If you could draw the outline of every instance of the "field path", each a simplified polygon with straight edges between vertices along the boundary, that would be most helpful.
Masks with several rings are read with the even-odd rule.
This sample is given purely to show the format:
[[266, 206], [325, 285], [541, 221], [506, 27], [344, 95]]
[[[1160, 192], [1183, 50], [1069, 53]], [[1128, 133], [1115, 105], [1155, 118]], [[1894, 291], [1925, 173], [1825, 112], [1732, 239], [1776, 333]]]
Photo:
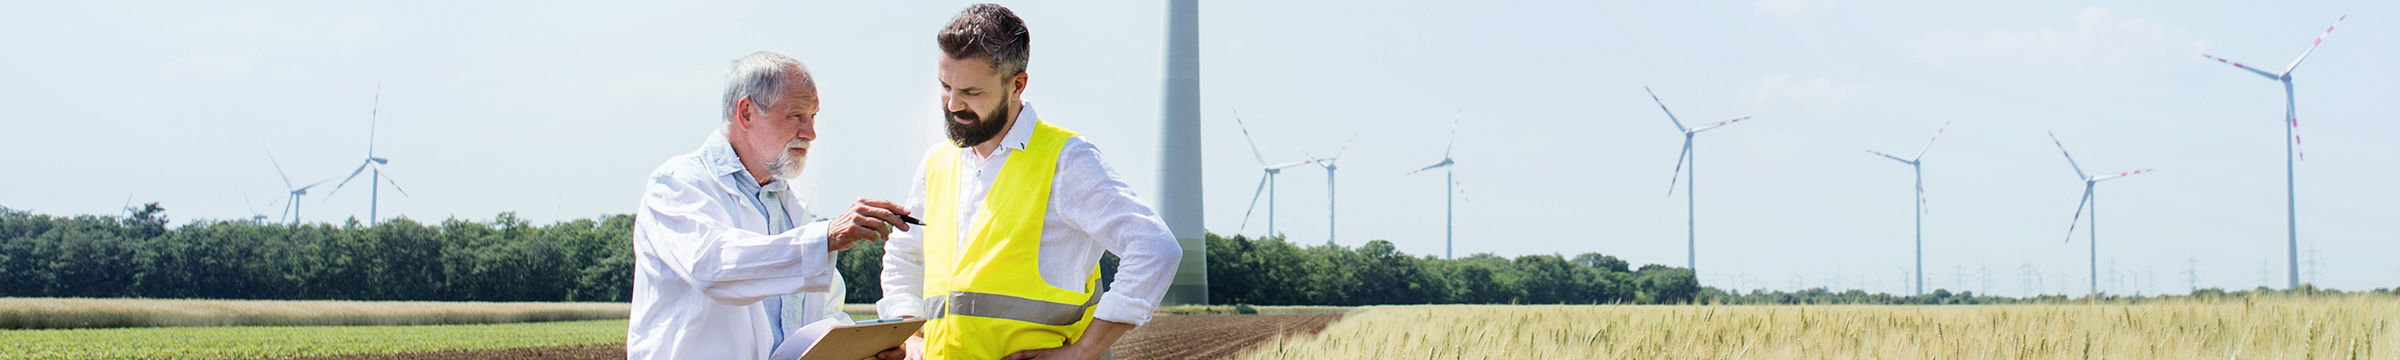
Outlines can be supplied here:
[[1315, 315], [1158, 315], [1150, 322], [1125, 335], [1111, 349], [1117, 359], [1221, 359], [1234, 358], [1251, 347], [1287, 335], [1314, 335], [1339, 319], [1341, 315], [1319, 314]]

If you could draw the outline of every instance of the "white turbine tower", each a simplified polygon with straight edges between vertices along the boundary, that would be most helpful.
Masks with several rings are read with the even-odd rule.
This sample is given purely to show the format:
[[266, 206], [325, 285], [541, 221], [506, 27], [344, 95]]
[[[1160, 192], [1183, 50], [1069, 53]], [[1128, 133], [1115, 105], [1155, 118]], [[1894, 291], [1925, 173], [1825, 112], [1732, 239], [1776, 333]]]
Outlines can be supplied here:
[[2095, 216], [2091, 221], [2093, 225], [2089, 231], [2091, 251], [2090, 265], [2092, 273], [2091, 282], [2091, 294], [2097, 295], [2097, 280], [2099, 273], [2097, 259], [2097, 218], [2095, 186], [2098, 182], [2153, 171], [2146, 169], [2115, 173], [2111, 175], [2087, 175], [2074, 161], [2061, 142], [2051, 132], [2050, 136], [2075, 171], [2079, 179], [2084, 182], [2084, 191], [2075, 214], [2070, 223], [2070, 227], [2065, 241], [2071, 242], [2074, 229], [2087, 205]]
[[1457, 192], [1458, 183], [1455, 178], [1453, 166], [1455, 162], [1451, 156], [1455, 143], [1455, 137], [1459, 119], [1458, 115], [1454, 114], [1453, 128], [1450, 133], [1449, 140], [1445, 148], [1444, 158], [1438, 162], [1409, 172], [1403, 175], [1410, 175], [1438, 168], [1444, 169], [1446, 186], [1444, 193], [1445, 201], [1445, 259], [1454, 259], [1454, 198], [1452, 194]]
[[1246, 229], [1246, 225], [1255, 209], [1261, 194], [1266, 196], [1269, 211], [1267, 215], [1268, 236], [1275, 236], [1279, 233], [1275, 229], [1275, 200], [1276, 178], [1282, 169], [1312, 164], [1312, 161], [1307, 160], [1278, 164], [1269, 164], [1258, 149], [1254, 139], [1246, 129], [1246, 124], [1241, 119], [1236, 109], [1235, 116], [1245, 138], [1262, 167], [1263, 175], [1239, 229]]
[[1336, 194], [1336, 171], [1338, 167], [1337, 161], [1346, 151], [1351, 142], [1355, 140], [1355, 132], [1332, 157], [1320, 158], [1302, 152], [1310, 158], [1309, 162], [1318, 165], [1326, 170], [1328, 181], [1328, 245], [1335, 244], [1335, 229], [1336, 221], [1335, 211], [1337, 207]]
[[1674, 185], [1689, 168], [1695, 178], [1695, 182], [1686, 182], [1687, 190], [1687, 269], [1691, 270], [1697, 279], [1696, 260], [1696, 211], [1694, 207], [1697, 198], [1692, 194], [1696, 188], [1696, 160], [1693, 149], [1693, 139], [1697, 133], [1729, 125], [1750, 118], [1742, 117], [1716, 123], [1711, 125], [1694, 128], [1688, 127], [1681, 123], [1663, 103], [1649, 88], [1644, 88], [1683, 135], [1684, 139], [1674, 175], [1671, 179], [1668, 197], [1672, 195]]
[[2305, 159], [2304, 152], [2296, 148], [2300, 145], [2300, 139], [2296, 132], [2298, 125], [2293, 92], [2292, 73], [2334, 29], [2347, 15], [2342, 15], [2333, 25], [2329, 27], [2289, 65], [2280, 72], [2271, 72], [2248, 66], [2242, 63], [2204, 53], [2205, 58], [2232, 65], [2281, 83], [2286, 95], [2286, 114], [2287, 146], [2287, 261], [2289, 265], [2289, 286], [2295, 289], [2299, 285], [2296, 210], [2296, 187], [2294, 183], [2294, 162], [2296, 156], [2300, 161]]
[[1945, 122], [1944, 126], [1938, 129], [1925, 146], [1916, 154], [1911, 157], [1905, 158], [1871, 150], [1867, 152], [1894, 160], [1911, 166], [1916, 178], [1917, 211], [1914, 212], [1916, 216], [1916, 265], [1917, 269], [1914, 280], [1916, 295], [1924, 295], [1922, 265], [1922, 216], [1927, 213], [1925, 207], [1924, 187], [1922, 179], [1922, 158], [1950, 123]]
[[1202, 181], [1203, 175], [1201, 138], [1200, 45], [1199, 0], [1167, 0], [1166, 19], [1159, 146], [1159, 192], [1155, 209], [1172, 233], [1183, 255], [1174, 277], [1161, 302], [1168, 305], [1209, 304], [1207, 272]]

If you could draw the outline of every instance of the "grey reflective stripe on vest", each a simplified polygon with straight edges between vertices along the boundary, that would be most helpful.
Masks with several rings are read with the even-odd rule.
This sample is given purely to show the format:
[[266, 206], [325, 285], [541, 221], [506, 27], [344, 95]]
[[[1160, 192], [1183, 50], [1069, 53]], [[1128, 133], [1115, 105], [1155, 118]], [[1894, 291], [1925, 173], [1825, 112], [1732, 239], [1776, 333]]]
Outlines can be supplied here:
[[932, 318], [938, 319], [950, 315], [957, 315], [1016, 320], [1048, 325], [1071, 325], [1081, 320], [1086, 311], [1098, 302], [1099, 296], [1095, 294], [1083, 304], [1072, 304], [1052, 302], [998, 294], [970, 292], [953, 292], [947, 295], [927, 299], [927, 307]]

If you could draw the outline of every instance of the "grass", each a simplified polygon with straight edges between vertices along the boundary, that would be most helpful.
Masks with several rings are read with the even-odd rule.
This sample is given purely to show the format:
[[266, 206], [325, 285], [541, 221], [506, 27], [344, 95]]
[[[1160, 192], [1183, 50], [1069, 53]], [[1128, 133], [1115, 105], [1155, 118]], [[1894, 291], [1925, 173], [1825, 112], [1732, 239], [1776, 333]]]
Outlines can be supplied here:
[[2166, 359], [2227, 358], [2400, 358], [2400, 297], [2354, 295], [2346, 296], [2230, 298], [2226, 299], [2037, 305], [1929, 306], [1829, 305], [1821, 306], [1394, 306], [1361, 308], [1316, 336], [1284, 338], [1262, 344], [1248, 355], [1250, 359], [1656, 358], [2143, 358]]
[[627, 320], [580, 321], [506, 324], [395, 326], [294, 326], [195, 327], [86, 329], [0, 330], [0, 359], [140, 359], [163, 358], [230, 359], [375, 354], [607, 344], [622, 344], [626, 337]]
[[629, 303], [516, 303], [446, 302], [297, 301], [46, 298], [0, 298], [0, 329], [35, 329], [218, 326], [316, 326], [477, 324], [610, 319], [626, 319], [629, 314]]

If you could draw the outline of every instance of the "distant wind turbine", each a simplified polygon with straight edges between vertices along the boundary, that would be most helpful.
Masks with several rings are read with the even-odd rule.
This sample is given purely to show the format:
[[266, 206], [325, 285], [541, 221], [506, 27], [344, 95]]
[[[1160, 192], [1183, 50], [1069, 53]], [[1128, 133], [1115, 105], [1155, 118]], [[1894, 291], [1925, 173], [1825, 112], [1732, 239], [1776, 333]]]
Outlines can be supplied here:
[[1917, 295], [1924, 295], [1924, 289], [1922, 267], [1922, 216], [1927, 213], [1925, 206], [1924, 187], [1922, 179], [1922, 158], [1950, 123], [1945, 122], [1944, 127], [1938, 128], [1936, 133], [1928, 139], [1928, 144], [1921, 148], [1920, 152], [1908, 158], [1904, 158], [1871, 150], [1867, 152], [1894, 160], [1911, 166], [1916, 178], [1917, 211], [1912, 212], [1916, 215], [1916, 265], [1917, 271], [1914, 278], [1915, 291]]
[[[246, 191], [241, 191], [246, 208], [252, 215], [250, 219], [255, 223], [264, 223], [268, 216], [259, 211], [248, 196]], [[269, 207], [273, 207], [277, 203], [270, 203]]]
[[2116, 173], [2112, 175], [2088, 175], [2074, 162], [2075, 161], [2052, 132], [2050, 136], [2075, 171], [2079, 179], [2084, 182], [2085, 188], [2074, 217], [2071, 221], [2066, 240], [2071, 242], [2074, 229], [2077, 222], [2081, 220], [2081, 216], [2088, 205], [2094, 215], [2091, 221], [2093, 225], [2089, 231], [2091, 251], [2090, 265], [2092, 273], [2091, 282], [2091, 294], [2097, 295], [2097, 280], [2100, 273], [2097, 260], [2097, 239], [2096, 224], [2097, 220], [2095, 185], [2099, 182], [2149, 172], [2153, 170], [2147, 169]]
[[2232, 65], [2281, 83], [2286, 94], [2286, 137], [2291, 140], [2285, 143], [2287, 150], [2287, 260], [2289, 267], [2289, 287], [2295, 288], [2299, 287], [2296, 206], [2296, 185], [2294, 185], [2294, 162], [2296, 156], [2300, 161], [2305, 159], [2304, 152], [2299, 150], [2300, 138], [2296, 133], [2298, 125], [2293, 90], [2292, 73], [2334, 29], [2347, 15], [2337, 17], [2336, 22], [2327, 29], [2287, 67], [2278, 72], [2270, 72], [2249, 66], [2239, 62], [2204, 53], [2205, 58]]
[[297, 225], [300, 220], [300, 214], [299, 199], [307, 194], [307, 190], [333, 180], [329, 178], [305, 185], [295, 187], [289, 178], [288, 174], [281, 169], [278, 161], [268, 152], [270, 159], [287, 188], [288, 201], [286, 201], [286, 207], [281, 214], [287, 222]]
[[371, 186], [369, 226], [376, 224], [380, 218], [377, 212], [379, 205], [379, 191], [381, 183], [375, 183], [379, 179], [391, 184], [405, 197], [409, 196], [394, 180], [382, 172], [382, 168], [389, 160], [385, 158], [374, 156], [374, 127], [379, 114], [380, 84], [378, 88], [371, 111], [369, 145], [366, 156], [359, 167], [332, 190], [328, 192], [326, 199], [330, 200], [332, 193], [337, 192], [344, 186], [363, 172], [372, 168], [373, 172], [369, 181]]
[[1276, 178], [1282, 169], [1312, 164], [1310, 160], [1297, 161], [1279, 164], [1269, 164], [1264, 158], [1263, 154], [1256, 145], [1255, 139], [1249, 133], [1237, 110], [1235, 110], [1237, 125], [1241, 128], [1245, 139], [1253, 151], [1254, 156], [1260, 163], [1263, 173], [1258, 189], [1254, 191], [1254, 196], [1239, 228], [1246, 229], [1247, 222], [1256, 208], [1261, 194], [1266, 196], [1269, 211], [1267, 215], [1267, 236], [1275, 236], [1279, 234], [1276, 230], [1275, 223], [1275, 202]]
[[1337, 161], [1346, 151], [1351, 142], [1355, 140], [1356, 132], [1350, 139], [1346, 140], [1342, 147], [1332, 157], [1318, 158], [1312, 155], [1308, 155], [1311, 159], [1309, 161], [1325, 169], [1328, 177], [1328, 245], [1335, 244], [1335, 211], [1337, 203], [1335, 197]]
[[1454, 113], [1454, 120], [1448, 142], [1445, 148], [1444, 158], [1438, 162], [1404, 174], [1410, 175], [1438, 168], [1444, 169], [1448, 188], [1444, 190], [1445, 204], [1445, 259], [1454, 259], [1454, 212], [1453, 193], [1459, 192], [1453, 166], [1455, 162], [1451, 156], [1455, 143], [1455, 137], [1460, 115]]
[[1687, 269], [1692, 271], [1697, 277], [1696, 262], [1696, 212], [1695, 208], [1696, 198], [1693, 193], [1696, 189], [1696, 157], [1694, 153], [1693, 139], [1697, 133], [1729, 125], [1750, 118], [1740, 117], [1706, 126], [1695, 128], [1687, 127], [1679, 121], [1649, 87], [1644, 88], [1683, 135], [1684, 139], [1674, 175], [1671, 179], [1668, 196], [1672, 195], [1674, 183], [1690, 168], [1695, 181], [1686, 183], [1687, 189]]

